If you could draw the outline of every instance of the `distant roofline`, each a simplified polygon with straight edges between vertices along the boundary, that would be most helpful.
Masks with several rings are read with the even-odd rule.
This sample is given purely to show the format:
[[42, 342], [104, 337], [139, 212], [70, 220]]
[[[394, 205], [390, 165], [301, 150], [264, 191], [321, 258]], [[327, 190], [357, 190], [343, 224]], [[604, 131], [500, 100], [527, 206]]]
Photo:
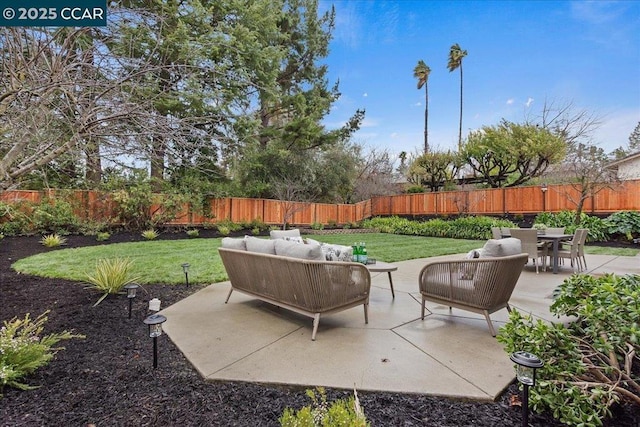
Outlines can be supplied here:
[[640, 152], [636, 152], [636, 153], [631, 154], [621, 159], [616, 160], [611, 162], [608, 166], [616, 166], [620, 164], [620, 163], [624, 163], [628, 161], [636, 158], [640, 158]]

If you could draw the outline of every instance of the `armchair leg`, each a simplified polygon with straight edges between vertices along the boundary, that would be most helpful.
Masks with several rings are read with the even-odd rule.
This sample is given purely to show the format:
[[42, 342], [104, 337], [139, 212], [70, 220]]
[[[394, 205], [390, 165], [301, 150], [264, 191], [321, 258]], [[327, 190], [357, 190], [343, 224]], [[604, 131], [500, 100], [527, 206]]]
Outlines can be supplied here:
[[364, 303], [366, 304], [363, 304], [364, 308], [365, 325], [366, 324], [368, 324], [368, 303]]
[[484, 310], [484, 315], [488, 324], [491, 335], [494, 337], [496, 336], [496, 332], [493, 325], [489, 315], [488, 311]]
[[314, 315], [313, 326], [312, 337], [312, 341], [315, 341], [316, 337], [317, 330], [319, 325], [320, 315], [321, 314], [317, 313]]
[[225, 304], [228, 303], [228, 299], [229, 300], [231, 295], [233, 291], [233, 287], [232, 287], [229, 292], [225, 301]]
[[421, 320], [424, 320], [425, 314], [425, 300], [423, 296], [421, 306]]

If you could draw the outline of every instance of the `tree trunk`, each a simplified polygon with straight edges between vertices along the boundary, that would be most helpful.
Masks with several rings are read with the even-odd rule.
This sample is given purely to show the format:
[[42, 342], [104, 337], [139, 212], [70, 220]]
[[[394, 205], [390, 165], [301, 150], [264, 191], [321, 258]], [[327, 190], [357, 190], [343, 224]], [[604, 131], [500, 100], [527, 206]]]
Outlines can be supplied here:
[[164, 137], [160, 136], [152, 136], [152, 153], [150, 165], [150, 174], [152, 189], [155, 192], [160, 192], [162, 189], [162, 184], [164, 176], [164, 162], [166, 150]]
[[93, 189], [98, 188], [101, 182], [101, 161], [99, 145], [96, 141], [90, 141], [85, 147], [86, 164], [85, 179], [89, 187]]
[[425, 115], [424, 136], [424, 152], [425, 154], [429, 152], [428, 135], [428, 85], [425, 81]]
[[462, 134], [462, 125], [463, 103], [463, 72], [462, 61], [460, 61], [460, 101], [459, 128], [458, 151], [460, 152], [461, 148]]

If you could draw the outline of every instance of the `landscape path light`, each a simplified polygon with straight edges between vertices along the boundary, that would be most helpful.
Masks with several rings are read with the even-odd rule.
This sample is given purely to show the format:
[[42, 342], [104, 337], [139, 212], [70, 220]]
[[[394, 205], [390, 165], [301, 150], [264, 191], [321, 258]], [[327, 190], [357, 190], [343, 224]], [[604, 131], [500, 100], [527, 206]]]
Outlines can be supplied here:
[[189, 263], [184, 263], [183, 262], [182, 267], [185, 277], [186, 286], [189, 287], [188, 272], [190, 265]]
[[535, 386], [536, 378], [536, 370], [545, 364], [534, 354], [524, 351], [519, 351], [512, 354], [511, 353], [510, 360], [516, 364], [516, 376], [519, 382], [523, 384], [522, 419], [522, 427], [528, 427], [528, 395], [529, 387]]
[[168, 319], [164, 316], [156, 313], [145, 318], [143, 322], [149, 326], [149, 335], [153, 340], [153, 365], [154, 369], [157, 368], [157, 339], [162, 333], [162, 324]]
[[139, 286], [137, 283], [130, 283], [126, 285], [125, 284], [124, 288], [127, 292], [127, 298], [129, 302], [128, 318], [131, 319], [132, 309], [132, 304], [133, 300], [136, 296], [137, 288], [138, 290]]

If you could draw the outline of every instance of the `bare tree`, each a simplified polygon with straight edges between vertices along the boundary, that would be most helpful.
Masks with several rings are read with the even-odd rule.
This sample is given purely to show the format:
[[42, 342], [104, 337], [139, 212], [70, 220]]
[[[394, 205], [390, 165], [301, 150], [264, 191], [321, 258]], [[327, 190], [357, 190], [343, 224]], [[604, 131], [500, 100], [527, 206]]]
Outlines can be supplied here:
[[394, 173], [390, 154], [385, 150], [379, 151], [373, 148], [369, 153], [364, 156], [357, 168], [357, 174], [354, 180], [353, 191], [346, 203], [353, 203], [369, 199], [376, 195], [390, 195], [399, 193], [398, 184], [401, 175]]
[[576, 106], [573, 101], [558, 101], [545, 99], [541, 112], [537, 115], [528, 115], [524, 118], [526, 124], [534, 125], [550, 131], [556, 135], [562, 137], [567, 144], [570, 145], [581, 142], [587, 144], [590, 140], [595, 130], [597, 130], [602, 123], [602, 118], [597, 114], [586, 109], [582, 109]]
[[576, 206], [576, 212], [575, 223], [579, 224], [584, 207], [584, 203], [601, 191], [606, 188], [614, 189], [619, 183], [616, 171], [608, 167], [609, 159], [603, 149], [591, 144], [578, 143], [572, 146], [562, 167], [571, 179], [570, 185], [576, 192], [564, 191], [564, 196], [572, 203]]
[[158, 117], [151, 106], [153, 98], [132, 100], [126, 88], [135, 85], [142, 85], [145, 77], [155, 67], [141, 62], [134, 67], [124, 67], [105, 45], [100, 44], [92, 28], [60, 29], [53, 31], [48, 29], [0, 28], [0, 117], [3, 123], [0, 135], [0, 191], [17, 187], [21, 179], [33, 171], [67, 154], [84, 152], [86, 169], [95, 171], [100, 162], [95, 156], [117, 159], [127, 155], [135, 158], [146, 157], [144, 142], [160, 135], [187, 145], [194, 130], [187, 121], [178, 123], [174, 118]]
[[282, 212], [282, 228], [284, 231], [296, 212], [302, 211], [310, 206], [307, 204], [313, 200], [309, 193], [308, 185], [298, 180], [293, 179], [289, 177], [278, 177], [271, 180], [271, 185], [274, 193], [280, 204]]

